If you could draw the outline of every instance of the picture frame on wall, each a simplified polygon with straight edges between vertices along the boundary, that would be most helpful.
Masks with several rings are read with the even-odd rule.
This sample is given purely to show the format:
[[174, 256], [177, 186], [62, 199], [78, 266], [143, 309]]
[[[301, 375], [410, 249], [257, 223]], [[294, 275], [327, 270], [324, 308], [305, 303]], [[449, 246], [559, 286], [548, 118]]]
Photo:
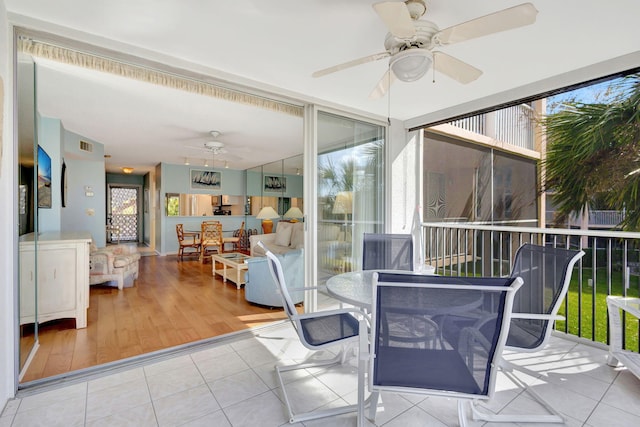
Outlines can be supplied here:
[[62, 207], [67, 207], [67, 197], [68, 191], [67, 184], [67, 168], [66, 163], [63, 158], [61, 169], [61, 201]]
[[190, 172], [190, 189], [197, 189], [220, 190], [221, 188], [221, 172], [214, 171], [208, 170], [204, 170], [192, 169]]
[[38, 144], [37, 159], [37, 192], [38, 208], [52, 208], [52, 191], [51, 184], [52, 180], [51, 169], [51, 158], [42, 147]]
[[264, 192], [275, 192], [282, 193], [286, 192], [286, 177], [276, 176], [264, 176]]

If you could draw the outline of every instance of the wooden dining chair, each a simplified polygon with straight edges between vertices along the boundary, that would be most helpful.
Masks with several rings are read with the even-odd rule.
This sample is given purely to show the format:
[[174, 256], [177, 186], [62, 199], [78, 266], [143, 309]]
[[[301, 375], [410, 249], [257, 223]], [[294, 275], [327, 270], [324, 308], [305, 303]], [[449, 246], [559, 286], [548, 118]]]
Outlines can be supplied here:
[[204, 262], [206, 257], [210, 257], [213, 252], [221, 253], [223, 245], [222, 224], [219, 222], [212, 222], [206, 221], [201, 224], [201, 244], [200, 261]]
[[177, 224], [176, 227], [177, 238], [179, 243], [179, 249], [178, 256], [181, 261], [184, 255], [200, 255], [201, 251], [201, 244], [200, 239], [196, 233], [191, 233], [187, 236], [184, 231], [183, 224]]
[[244, 228], [245, 222], [243, 221], [237, 233], [234, 233], [234, 236], [230, 237], [223, 237], [223, 242], [222, 251], [224, 252], [225, 245], [229, 243], [233, 245], [232, 248], [233, 251], [238, 251], [240, 248], [240, 244], [244, 230]]

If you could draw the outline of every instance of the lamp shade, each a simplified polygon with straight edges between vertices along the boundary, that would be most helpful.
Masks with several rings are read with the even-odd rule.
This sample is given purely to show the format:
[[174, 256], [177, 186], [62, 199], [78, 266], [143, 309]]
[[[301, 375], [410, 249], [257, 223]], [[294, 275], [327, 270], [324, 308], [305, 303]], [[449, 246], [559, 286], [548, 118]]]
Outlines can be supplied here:
[[292, 207], [282, 216], [285, 218], [292, 218], [296, 219], [301, 218], [304, 216], [301, 210], [297, 207]]
[[271, 219], [278, 218], [279, 216], [277, 212], [270, 206], [264, 206], [260, 211], [256, 217], [258, 219]]
[[337, 193], [332, 212], [334, 214], [351, 214], [353, 211], [352, 207], [353, 201], [353, 193], [350, 191], [345, 191]]
[[398, 79], [405, 82], [411, 82], [419, 79], [424, 76], [431, 66], [433, 61], [433, 57], [430, 51], [426, 49], [408, 49], [394, 55], [390, 61], [390, 68]]

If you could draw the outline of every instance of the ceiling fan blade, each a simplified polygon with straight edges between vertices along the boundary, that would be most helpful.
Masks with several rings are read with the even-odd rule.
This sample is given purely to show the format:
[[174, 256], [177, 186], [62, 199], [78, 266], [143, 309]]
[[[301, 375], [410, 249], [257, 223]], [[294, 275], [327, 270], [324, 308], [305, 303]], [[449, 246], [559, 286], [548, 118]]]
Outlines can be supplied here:
[[369, 96], [370, 99], [378, 99], [384, 96], [388, 92], [391, 85], [397, 78], [394, 73], [390, 70], [388, 70], [379, 81], [374, 89]]
[[463, 84], [467, 84], [477, 79], [482, 75], [482, 71], [456, 58], [442, 52], [433, 52], [434, 60], [433, 64], [434, 70], [443, 74]]
[[504, 31], [532, 24], [535, 22], [538, 11], [531, 3], [523, 3], [523, 4], [468, 21], [442, 30], [433, 37], [442, 45], [447, 45]]
[[387, 27], [390, 33], [399, 38], [404, 39], [413, 37], [415, 34], [414, 24], [406, 5], [404, 2], [381, 2], [373, 5], [373, 7]]
[[312, 77], [319, 77], [339, 71], [351, 67], [369, 62], [371, 62], [386, 58], [391, 55], [387, 52], [382, 52], [357, 59], [340, 64], [317, 71], [312, 74]]

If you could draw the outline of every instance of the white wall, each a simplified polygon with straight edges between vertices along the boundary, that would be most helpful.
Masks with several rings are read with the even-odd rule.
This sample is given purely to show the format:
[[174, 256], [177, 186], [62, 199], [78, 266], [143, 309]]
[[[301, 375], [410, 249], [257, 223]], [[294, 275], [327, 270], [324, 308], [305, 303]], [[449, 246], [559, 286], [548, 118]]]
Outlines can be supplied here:
[[16, 360], [15, 356], [16, 340], [14, 292], [16, 280], [17, 260], [15, 253], [17, 235], [16, 231], [17, 223], [15, 203], [15, 158], [12, 140], [13, 130], [13, 114], [11, 66], [10, 31], [8, 24], [4, 0], [0, 0], [0, 74], [3, 95], [0, 103], [1, 117], [0, 132], [0, 207], [0, 235], [4, 237], [0, 244], [0, 411], [5, 405], [6, 401], [14, 396], [16, 388]]
[[[61, 201], [60, 180], [58, 180], [53, 192], [54, 196], [54, 205], [60, 206], [61, 218], [61, 231], [89, 231], [97, 247], [104, 247], [106, 243], [106, 189], [104, 151], [104, 145], [82, 136], [66, 130], [62, 127], [63, 142], [61, 151], [65, 161], [67, 174], [67, 200], [66, 207], [61, 208]], [[81, 139], [93, 145], [93, 151], [89, 153], [83, 152], [79, 149]], [[53, 170], [52, 175], [60, 177], [62, 158]]]

